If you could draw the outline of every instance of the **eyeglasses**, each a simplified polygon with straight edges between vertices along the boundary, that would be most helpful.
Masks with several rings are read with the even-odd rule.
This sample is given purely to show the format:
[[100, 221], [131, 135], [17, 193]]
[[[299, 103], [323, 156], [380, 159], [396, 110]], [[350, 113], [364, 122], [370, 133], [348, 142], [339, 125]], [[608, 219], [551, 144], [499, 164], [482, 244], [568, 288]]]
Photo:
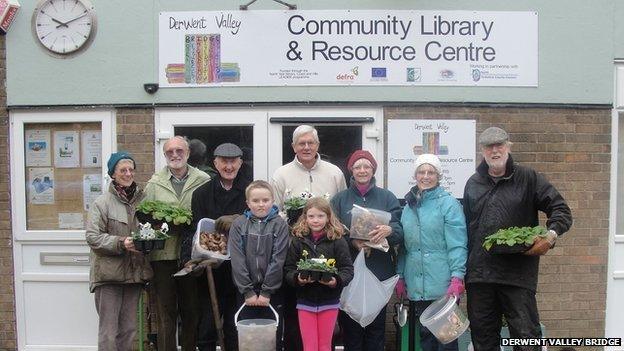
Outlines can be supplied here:
[[295, 145], [300, 148], [308, 147], [312, 147], [318, 144], [316, 141], [304, 141], [300, 142], [297, 142]]
[[365, 164], [361, 165], [353, 166], [353, 169], [356, 170], [370, 170], [374, 168], [372, 166], [367, 164]]
[[135, 169], [131, 168], [125, 168], [121, 169], [118, 169], [117, 171], [122, 174], [133, 174], [135, 173]]
[[420, 176], [436, 176], [439, 174], [435, 171], [425, 170], [420, 170], [422, 171], [417, 171], [416, 174]]
[[181, 148], [177, 148], [173, 149], [169, 149], [165, 151], [165, 155], [170, 157], [176, 155], [184, 155], [185, 153], [185, 149]]

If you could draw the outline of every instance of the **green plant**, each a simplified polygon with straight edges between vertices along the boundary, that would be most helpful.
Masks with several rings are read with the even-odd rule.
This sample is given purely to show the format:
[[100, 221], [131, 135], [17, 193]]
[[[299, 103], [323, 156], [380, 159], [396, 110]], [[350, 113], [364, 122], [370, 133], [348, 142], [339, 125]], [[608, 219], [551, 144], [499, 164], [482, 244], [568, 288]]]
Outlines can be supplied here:
[[190, 210], [179, 206], [156, 200], [157, 201], [144, 201], [137, 206], [137, 210], [145, 214], [150, 214], [154, 219], [164, 221], [176, 225], [185, 224], [190, 225], [192, 218], [192, 214]]
[[327, 272], [335, 274], [337, 273], [337, 269], [335, 266], [336, 262], [335, 259], [326, 259], [323, 254], [316, 258], [308, 258], [309, 254], [306, 250], [302, 250], [302, 257], [297, 264], [297, 269], [301, 271], [307, 270], [312, 271], [316, 271]]
[[[308, 200], [316, 196], [307, 190], [302, 191], [298, 196], [292, 196], [292, 189], [286, 189], [285, 194], [284, 209], [287, 210], [296, 210], [304, 208]], [[327, 193], [322, 196], [327, 200], [328, 200], [331, 194]]]
[[489, 251], [493, 245], [504, 245], [513, 246], [519, 244], [527, 246], [531, 246], [537, 236], [545, 236], [547, 231], [545, 227], [537, 226], [535, 227], [512, 227], [505, 229], [500, 229], [495, 233], [486, 237], [483, 244], [484, 248]]

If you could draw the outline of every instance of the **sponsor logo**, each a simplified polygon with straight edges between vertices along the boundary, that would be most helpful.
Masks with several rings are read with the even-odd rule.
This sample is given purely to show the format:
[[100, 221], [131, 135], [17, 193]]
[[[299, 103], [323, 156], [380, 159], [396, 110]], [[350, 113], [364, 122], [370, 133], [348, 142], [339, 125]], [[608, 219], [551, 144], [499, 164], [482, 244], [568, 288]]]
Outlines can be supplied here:
[[371, 70], [371, 77], [374, 78], [386, 78], [387, 76], [387, 69], [384, 67], [373, 67]]
[[473, 82], [478, 82], [481, 78], [481, 71], [478, 69], [472, 69], [472, 74], [471, 74]]
[[440, 71], [440, 77], [444, 79], [450, 79], [454, 78], [455, 74], [454, 71], [447, 69], [445, 69]]
[[421, 80], [421, 68], [407, 67], [406, 72], [406, 81], [409, 82], [420, 82]]
[[359, 74], [359, 66], [355, 66], [347, 73], [341, 73], [337, 74], [336, 79], [339, 81], [354, 81]]

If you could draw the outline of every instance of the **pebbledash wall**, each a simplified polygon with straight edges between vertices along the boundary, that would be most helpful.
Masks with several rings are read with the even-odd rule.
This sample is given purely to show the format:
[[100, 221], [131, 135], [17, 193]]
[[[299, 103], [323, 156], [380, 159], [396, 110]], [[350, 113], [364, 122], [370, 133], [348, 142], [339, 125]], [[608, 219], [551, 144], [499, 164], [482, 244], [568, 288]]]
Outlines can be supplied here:
[[[159, 11], [236, 10], [239, 4], [226, 1], [189, 0], [182, 3], [171, 0], [91, 0], [98, 11], [99, 28], [95, 42], [88, 51], [70, 60], [54, 60], [37, 48], [30, 32], [30, 17], [34, 4], [25, 2], [9, 34], [0, 38], [0, 81], [7, 84], [0, 84], [0, 142], [5, 148], [0, 154], [0, 350], [17, 350], [11, 218], [11, 202], [8, 137], [9, 125], [8, 110], [46, 110], [64, 109], [89, 110], [94, 106], [114, 109], [116, 117], [116, 149], [131, 150], [139, 165], [136, 179], [143, 184], [154, 170], [154, 111], [161, 105], [190, 104], [211, 107], [214, 103], [247, 106], [254, 104], [326, 105], [340, 103], [347, 105], [382, 106], [386, 125], [388, 119], [475, 119], [478, 133], [493, 124], [508, 130], [513, 143], [512, 152], [516, 161], [544, 173], [563, 194], [573, 211], [574, 226], [541, 261], [538, 297], [540, 316], [550, 337], [602, 337], [604, 333], [608, 251], [613, 83], [613, 59], [624, 56], [624, 46], [614, 39], [624, 35], [624, 27], [615, 20], [624, 10], [615, 0], [585, 1], [526, 1], [512, 4], [487, 1], [427, 1], [411, 4], [395, 1], [348, 1], [340, 4], [340, 8], [367, 9], [534, 11], [539, 12], [539, 86], [534, 88], [456, 87], [333, 87], [162, 89], [155, 95], [146, 95], [141, 85], [156, 80], [157, 48], [157, 19]], [[296, 1], [300, 10], [337, 8], [334, 1]], [[394, 350], [394, 330], [388, 317], [388, 350]], [[252, 9], [283, 9], [266, 1], [253, 5]]]

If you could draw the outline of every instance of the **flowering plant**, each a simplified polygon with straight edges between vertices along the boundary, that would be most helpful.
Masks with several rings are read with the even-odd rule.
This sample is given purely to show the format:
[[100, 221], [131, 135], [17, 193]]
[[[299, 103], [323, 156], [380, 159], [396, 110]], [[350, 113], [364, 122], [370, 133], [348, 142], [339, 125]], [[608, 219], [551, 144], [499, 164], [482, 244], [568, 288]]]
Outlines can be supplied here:
[[297, 269], [301, 271], [307, 270], [333, 273], [337, 273], [337, 270], [335, 266], [336, 262], [334, 258], [326, 259], [323, 254], [316, 258], [308, 258], [309, 254], [305, 248], [302, 252], [302, 258], [298, 261], [297, 265]]
[[139, 233], [132, 232], [132, 240], [161, 240], [169, 238], [169, 236], [167, 233], [169, 230], [167, 223], [163, 223], [159, 229], [153, 229], [151, 223], [147, 222], [143, 224], [139, 222]]
[[[316, 196], [306, 189], [297, 196], [293, 196], [291, 189], [286, 189], [285, 194], [284, 209], [288, 211], [289, 210], [296, 210], [304, 208], [305, 205], [309, 199], [310, 199]], [[331, 194], [327, 193], [322, 196], [327, 200], [329, 199], [330, 195]]]

